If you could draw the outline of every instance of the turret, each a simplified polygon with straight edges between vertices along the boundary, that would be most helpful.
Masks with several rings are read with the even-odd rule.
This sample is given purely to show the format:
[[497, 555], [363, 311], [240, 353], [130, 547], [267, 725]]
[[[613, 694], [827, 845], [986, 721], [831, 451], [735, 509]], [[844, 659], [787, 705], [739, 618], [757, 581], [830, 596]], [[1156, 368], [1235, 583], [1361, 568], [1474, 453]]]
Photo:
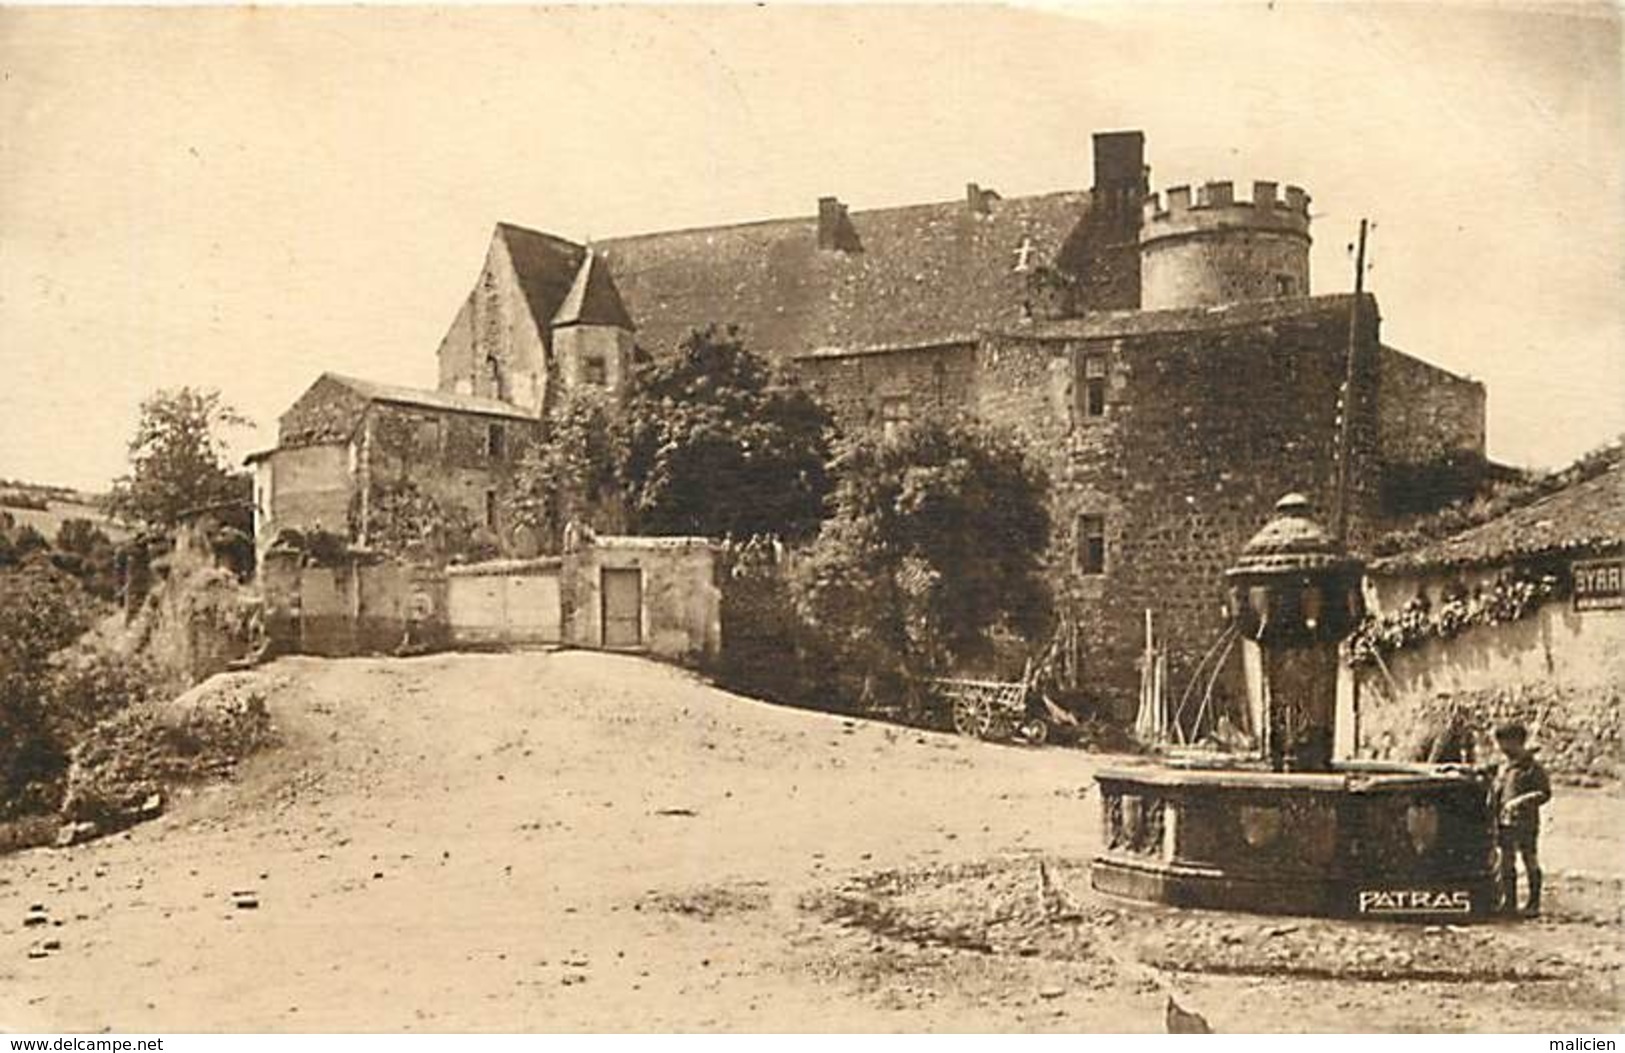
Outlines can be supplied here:
[[1235, 302], [1309, 295], [1309, 233], [1308, 194], [1290, 185], [1278, 196], [1276, 182], [1253, 182], [1251, 199], [1236, 200], [1232, 182], [1210, 182], [1199, 187], [1179, 186], [1145, 198], [1139, 234], [1141, 307], [1147, 310], [1215, 305]]
[[562, 389], [597, 388], [613, 401], [620, 401], [630, 386], [633, 361], [633, 323], [622, 301], [606, 262], [589, 247], [570, 290], [551, 321], [552, 349]]

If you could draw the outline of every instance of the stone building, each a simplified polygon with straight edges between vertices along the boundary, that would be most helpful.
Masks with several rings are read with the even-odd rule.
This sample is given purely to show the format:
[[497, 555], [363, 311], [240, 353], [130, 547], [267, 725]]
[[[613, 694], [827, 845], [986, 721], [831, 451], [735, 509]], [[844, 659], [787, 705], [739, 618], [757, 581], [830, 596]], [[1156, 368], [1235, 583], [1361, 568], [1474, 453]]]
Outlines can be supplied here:
[[[1240, 197], [1226, 181], [1153, 193], [1141, 132], [1096, 133], [1090, 188], [1010, 198], [973, 182], [957, 200], [866, 211], [825, 195], [806, 216], [606, 239], [588, 246], [505, 223], [496, 227], [483, 264], [438, 350], [440, 399], [458, 400], [471, 421], [487, 406], [537, 422], [562, 389], [583, 384], [624, 396], [635, 353], [670, 354], [689, 331], [713, 324], [737, 326], [747, 347], [777, 361], [825, 400], [845, 432], [885, 435], [931, 415], [969, 415], [1016, 432], [1050, 472], [1055, 527], [1050, 563], [1074, 669], [1121, 714], [1134, 704], [1144, 611], [1153, 610], [1171, 648], [1176, 683], [1223, 625], [1221, 570], [1286, 491], [1303, 491], [1327, 509], [1333, 498], [1341, 385], [1351, 372], [1350, 531], [1356, 543], [1387, 524], [1394, 484], [1448, 463], [1467, 486], [1484, 460], [1484, 388], [1383, 344], [1376, 299], [1311, 294], [1309, 196], [1300, 188], [1259, 181]], [[297, 476], [303, 458], [362, 456], [297, 454], [298, 432], [286, 421], [276, 458]], [[464, 486], [457, 492], [497, 491], [499, 511], [488, 519], [504, 552], [515, 547], [501, 520], [499, 483]], [[272, 494], [303, 487], [275, 473]]]
[[279, 419], [278, 446], [247, 458], [253, 469], [256, 545], [261, 555], [285, 532], [335, 534], [366, 548], [384, 532], [412, 529], [407, 520], [433, 506], [438, 515], [495, 550], [511, 544], [504, 499], [515, 463], [536, 437], [535, 417], [513, 404], [479, 396], [392, 386], [328, 373], [321, 376]]

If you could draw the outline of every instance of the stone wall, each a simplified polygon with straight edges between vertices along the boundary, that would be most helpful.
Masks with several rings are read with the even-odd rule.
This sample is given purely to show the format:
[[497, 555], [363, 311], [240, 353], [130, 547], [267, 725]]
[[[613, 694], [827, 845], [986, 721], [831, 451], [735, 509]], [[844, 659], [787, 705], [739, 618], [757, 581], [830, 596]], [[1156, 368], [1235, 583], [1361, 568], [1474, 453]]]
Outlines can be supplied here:
[[506, 239], [494, 236], [475, 287], [460, 309], [437, 352], [440, 390], [500, 399], [540, 414], [545, 402], [548, 381], [546, 337], [540, 330], [525, 298]]
[[[375, 402], [367, 413], [359, 468], [360, 490], [354, 512], [357, 536], [370, 539], [388, 528], [380, 519], [387, 494], [393, 488], [411, 487], [432, 499], [447, 515], [458, 516], [475, 529], [489, 532], [489, 543], [506, 554], [513, 536], [512, 524], [506, 521], [507, 498], [518, 463], [536, 440], [536, 426], [527, 421]], [[492, 427], [501, 429], [500, 447], [494, 455], [490, 449]], [[494, 513], [494, 522], [488, 522], [488, 510]]]
[[[1385, 655], [1384, 666], [1344, 670], [1344, 679], [1354, 683], [1359, 726], [1354, 750], [1360, 756], [1407, 760], [1423, 733], [1438, 726], [1448, 708], [1460, 708], [1473, 726], [1485, 754], [1491, 749], [1490, 733], [1496, 723], [1514, 718], [1529, 724], [1548, 764], [1565, 776], [1625, 776], [1625, 726], [1621, 722], [1621, 695], [1625, 688], [1625, 609], [1576, 610], [1568, 599], [1548, 601], [1515, 622], [1472, 626], [1449, 638], [1431, 638], [1413, 647]], [[1502, 564], [1483, 567], [1369, 575], [1366, 588], [1367, 604], [1373, 613], [1397, 610], [1419, 595], [1436, 608], [1447, 597], [1490, 584], [1507, 570]]]
[[[1146, 608], [1171, 650], [1171, 683], [1180, 691], [1196, 662], [1225, 625], [1223, 573], [1285, 492], [1305, 492], [1328, 519], [1335, 490], [1338, 388], [1344, 378], [1349, 299], [1340, 297], [1254, 322], [1194, 324], [1185, 314], [1130, 320], [1114, 335], [1111, 320], [1075, 328], [1077, 336], [991, 337], [980, 350], [976, 413], [1010, 430], [1049, 463], [1054, 528], [1051, 561], [1060, 612], [1076, 627], [1082, 679], [1118, 716], [1129, 717], [1135, 705]], [[1376, 529], [1376, 484], [1372, 362], [1377, 341], [1376, 305], [1368, 297], [1361, 313], [1360, 338], [1367, 367], [1357, 379], [1351, 536], [1359, 539]], [[1103, 516], [1106, 545], [1104, 573], [1083, 573], [1079, 566], [1079, 516]], [[1090, 359], [1098, 361], [1107, 381], [1104, 413], [1090, 417], [1082, 400], [1082, 377]]]
[[1486, 397], [1484, 385], [1384, 346], [1378, 354], [1378, 398], [1381, 409], [1378, 421], [1379, 457], [1389, 466], [1415, 466], [1434, 465], [1462, 459], [1482, 461], [1485, 455]]
[[352, 388], [328, 375], [323, 375], [302, 394], [279, 419], [278, 448], [319, 444], [345, 443], [351, 441], [368, 401]]
[[1141, 285], [1143, 305], [1147, 310], [1240, 302], [1308, 294], [1309, 241], [1269, 231], [1234, 231], [1221, 238], [1198, 238], [1143, 247], [1141, 258]]
[[802, 355], [791, 360], [791, 372], [833, 415], [840, 430], [848, 435], [881, 431], [888, 413], [904, 412], [915, 421], [939, 414], [957, 414], [972, 404], [977, 379], [975, 346], [969, 343], [860, 353]]
[[320, 530], [341, 534], [347, 530], [353, 492], [350, 464], [352, 452], [348, 442], [276, 449], [256, 466], [256, 545], [262, 555], [282, 531], [291, 529], [304, 533]]
[[701, 663], [715, 658], [721, 650], [721, 590], [717, 583], [717, 558], [714, 546], [703, 538], [640, 537], [594, 537], [583, 532], [567, 540], [560, 582], [566, 644], [595, 649], [603, 646], [601, 578], [605, 569], [637, 569], [641, 571], [642, 622], [640, 651], [671, 660]]

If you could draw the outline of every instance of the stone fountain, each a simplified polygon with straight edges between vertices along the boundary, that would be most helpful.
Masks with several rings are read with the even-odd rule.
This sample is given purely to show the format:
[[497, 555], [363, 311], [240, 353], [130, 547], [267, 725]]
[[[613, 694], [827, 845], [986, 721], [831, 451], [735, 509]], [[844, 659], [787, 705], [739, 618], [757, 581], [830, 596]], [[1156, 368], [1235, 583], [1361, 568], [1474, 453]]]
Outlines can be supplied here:
[[1175, 906], [1277, 913], [1436, 921], [1477, 917], [1493, 910], [1495, 890], [1491, 867], [1493, 829], [1483, 782], [1475, 775], [1441, 766], [1334, 761], [1339, 647], [1361, 617], [1360, 566], [1311, 519], [1307, 500], [1295, 493], [1278, 502], [1275, 516], [1251, 540], [1227, 576], [1242, 649], [1251, 749], [1246, 752], [1168, 759], [1158, 765], [1102, 772], [1096, 777], [1102, 799], [1105, 849], [1092, 863], [1092, 884], [1105, 893]]

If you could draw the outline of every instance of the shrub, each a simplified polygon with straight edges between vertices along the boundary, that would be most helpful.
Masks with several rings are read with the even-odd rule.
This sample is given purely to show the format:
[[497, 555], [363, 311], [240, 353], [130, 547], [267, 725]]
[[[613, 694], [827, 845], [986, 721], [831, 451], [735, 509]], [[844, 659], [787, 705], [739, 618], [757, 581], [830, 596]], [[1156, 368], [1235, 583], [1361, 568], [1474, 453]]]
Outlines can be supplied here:
[[76, 822], [93, 822], [103, 831], [120, 828], [154, 813], [153, 803], [174, 787], [206, 778], [229, 775], [241, 759], [272, 740], [271, 724], [262, 688], [249, 674], [227, 674], [215, 677], [171, 702], [145, 701], [118, 712], [94, 726], [74, 750], [62, 806], [63, 817]]
[[49, 788], [65, 766], [65, 755], [61, 742], [53, 732], [50, 717], [51, 655], [69, 644], [89, 626], [92, 606], [73, 580], [48, 566], [35, 563], [18, 569], [0, 571], [0, 816], [50, 806], [52, 793]]
[[881, 685], [892, 698], [909, 679], [990, 664], [1001, 633], [1030, 641], [1044, 630], [1051, 612], [1042, 563], [1049, 536], [1043, 480], [1014, 443], [975, 424], [927, 422], [905, 430], [898, 438], [849, 445], [838, 461], [833, 517], [825, 523], [796, 576], [797, 607], [805, 621], [823, 636], [840, 666], [858, 676], [866, 695]]

